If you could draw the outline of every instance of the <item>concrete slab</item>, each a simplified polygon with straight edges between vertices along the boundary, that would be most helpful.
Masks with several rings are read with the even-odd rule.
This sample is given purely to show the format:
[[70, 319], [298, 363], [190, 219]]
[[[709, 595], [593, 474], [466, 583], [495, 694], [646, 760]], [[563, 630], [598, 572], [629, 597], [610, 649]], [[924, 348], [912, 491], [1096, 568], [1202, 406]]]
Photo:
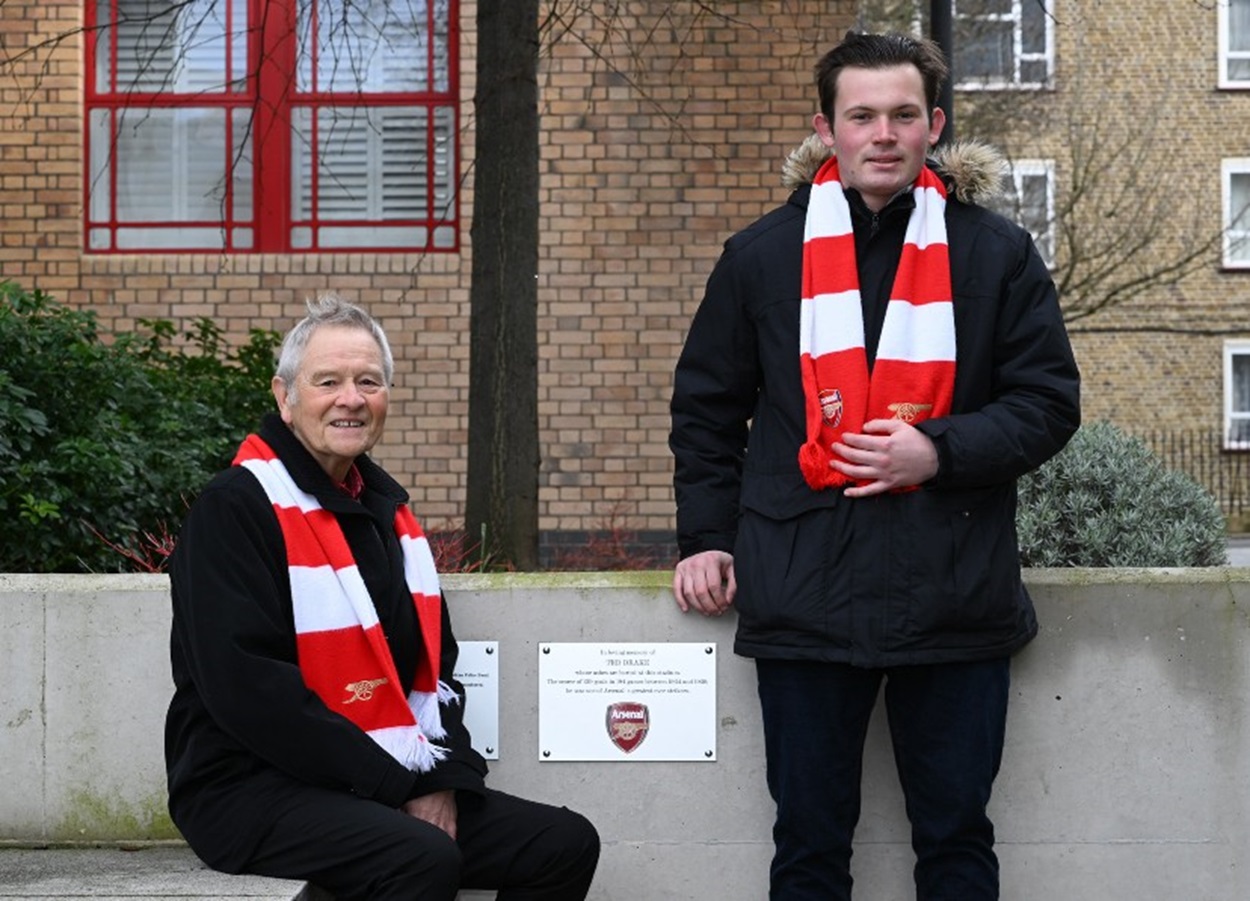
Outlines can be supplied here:
[[119, 901], [142, 898], [146, 901], [189, 901], [208, 898], [223, 901], [291, 901], [303, 886], [301, 882], [250, 876], [232, 876], [209, 870], [187, 847], [160, 846], [134, 850], [107, 848], [0, 849], [0, 899], [62, 899], [91, 898], [100, 901]]
[[[49, 841], [95, 842], [112, 840], [125, 828], [159, 839], [180, 838], [168, 822], [162, 741], [164, 713], [173, 690], [168, 651], [169, 611], [160, 607], [155, 611], [139, 596], [123, 587], [111, 590], [104, 583], [99, 590], [83, 594], [77, 616], [45, 615], [45, 815]], [[100, 769], [99, 760], [128, 760], [126, 768]], [[135, 643], [135, 630], [150, 630], [154, 640]]]
[[0, 603], [6, 614], [4, 628], [0, 629], [0, 660], [4, 661], [5, 678], [0, 679], [0, 744], [4, 745], [0, 758], [0, 785], [4, 785], [3, 815], [11, 829], [21, 833], [40, 834], [45, 817], [45, 786], [41, 775], [45, 753], [44, 646], [45, 601], [41, 593], [0, 590]]

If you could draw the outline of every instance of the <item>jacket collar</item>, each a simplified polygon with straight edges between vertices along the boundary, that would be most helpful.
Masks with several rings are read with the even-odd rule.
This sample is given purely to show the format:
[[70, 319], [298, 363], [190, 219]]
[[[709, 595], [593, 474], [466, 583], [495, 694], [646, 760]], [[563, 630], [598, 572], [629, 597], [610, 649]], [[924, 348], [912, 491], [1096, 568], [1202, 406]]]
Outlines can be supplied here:
[[[943, 180], [949, 192], [961, 202], [982, 204], [1002, 194], [1004, 178], [1009, 172], [1006, 160], [999, 151], [987, 144], [975, 141], [962, 141], [938, 149], [928, 163]], [[782, 166], [782, 185], [791, 191], [810, 183], [819, 168], [832, 154], [832, 150], [826, 146], [813, 133], [790, 153]]]

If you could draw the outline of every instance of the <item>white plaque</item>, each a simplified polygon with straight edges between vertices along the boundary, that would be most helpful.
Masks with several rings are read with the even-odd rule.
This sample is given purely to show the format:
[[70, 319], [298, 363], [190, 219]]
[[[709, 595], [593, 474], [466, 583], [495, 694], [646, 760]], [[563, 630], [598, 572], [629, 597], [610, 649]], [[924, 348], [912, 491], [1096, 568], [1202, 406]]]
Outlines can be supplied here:
[[470, 733], [473, 748], [486, 759], [495, 760], [499, 759], [499, 657], [498, 642], [494, 641], [458, 641], [459, 655], [454, 674], [465, 690], [465, 711], [464, 722]]
[[541, 761], [712, 761], [716, 760], [715, 643], [617, 643], [544, 643], [539, 645], [539, 753]]

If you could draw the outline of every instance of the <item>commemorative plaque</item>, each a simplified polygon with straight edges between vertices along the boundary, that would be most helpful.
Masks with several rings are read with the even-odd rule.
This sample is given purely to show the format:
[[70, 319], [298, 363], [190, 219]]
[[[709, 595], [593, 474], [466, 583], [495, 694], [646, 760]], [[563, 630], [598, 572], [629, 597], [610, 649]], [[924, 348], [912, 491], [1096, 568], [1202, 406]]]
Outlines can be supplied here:
[[539, 752], [541, 761], [712, 761], [716, 760], [715, 643], [620, 643], [544, 643], [539, 646]]
[[473, 748], [486, 759], [495, 760], [499, 758], [499, 650], [497, 641], [460, 641], [459, 654], [454, 674], [465, 690], [465, 725], [469, 731]]

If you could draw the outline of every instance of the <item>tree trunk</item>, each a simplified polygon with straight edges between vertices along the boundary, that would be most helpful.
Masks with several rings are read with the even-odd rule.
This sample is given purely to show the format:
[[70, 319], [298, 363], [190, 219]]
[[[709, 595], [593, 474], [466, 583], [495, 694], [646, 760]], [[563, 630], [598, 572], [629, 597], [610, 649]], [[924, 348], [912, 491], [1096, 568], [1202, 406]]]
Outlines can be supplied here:
[[486, 560], [511, 564], [522, 571], [538, 568], [538, 486], [539, 464], [537, 402], [538, 128], [537, 92], [538, 0], [479, 0], [477, 10], [477, 56], [475, 168], [473, 216], [470, 234], [472, 257], [468, 462], [465, 522], [467, 546]]

